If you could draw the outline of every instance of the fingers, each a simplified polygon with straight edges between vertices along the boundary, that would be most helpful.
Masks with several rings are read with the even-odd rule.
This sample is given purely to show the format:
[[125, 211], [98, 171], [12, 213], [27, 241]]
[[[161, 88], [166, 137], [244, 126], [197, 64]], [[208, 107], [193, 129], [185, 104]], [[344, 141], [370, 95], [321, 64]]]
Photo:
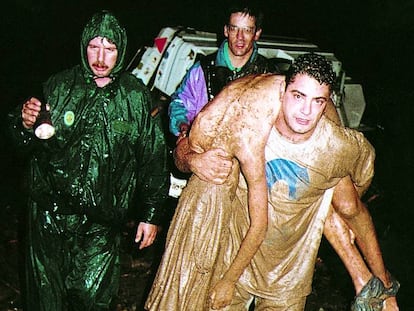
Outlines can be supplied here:
[[213, 289], [211, 293], [210, 294], [210, 298], [209, 296], [210, 302], [214, 301], [216, 296], [216, 293]]
[[218, 303], [216, 299], [216, 291], [214, 290], [212, 290], [212, 293], [211, 291], [209, 299], [210, 307], [212, 310], [216, 310], [220, 308]]
[[144, 234], [144, 237], [140, 244], [139, 249], [142, 249], [151, 245], [154, 243], [156, 235], [154, 234], [148, 234], [150, 235]]
[[205, 181], [210, 182], [217, 184], [223, 184], [227, 179], [232, 170], [233, 163], [230, 157], [224, 150], [220, 149], [214, 149], [198, 154], [192, 158], [195, 160], [191, 162], [191, 169], [193, 173], [197, 175], [201, 179]]
[[214, 169], [213, 167], [209, 173], [209, 180], [216, 184], [223, 184], [228, 178], [231, 172], [231, 167], [222, 167], [224, 168], [219, 167], [215, 167]]
[[142, 229], [139, 225], [138, 227], [135, 238], [135, 243], [139, 243], [141, 241], [142, 235]]
[[184, 123], [181, 123], [179, 127], [180, 128], [180, 132], [185, 134], [186, 135], [189, 129], [189, 125]]
[[203, 161], [208, 161], [211, 167], [212, 166], [222, 168], [231, 168], [232, 166], [232, 160], [229, 154], [224, 151], [225, 150], [219, 149], [213, 149], [199, 155]]
[[224, 308], [229, 305], [231, 304], [233, 298], [234, 292], [234, 284], [231, 282], [223, 280], [221, 280], [216, 284], [210, 292], [209, 296], [209, 300], [210, 308], [214, 310], [218, 310]]
[[22, 121], [23, 125], [25, 128], [29, 128], [33, 127], [34, 124], [41, 108], [41, 102], [37, 99], [33, 97], [32, 97], [23, 104], [21, 117], [22, 115]]
[[142, 249], [151, 245], [152, 245], [155, 240], [157, 233], [157, 226], [155, 225], [150, 224], [141, 222], [138, 226], [136, 235], [135, 240], [136, 243], [140, 243], [139, 248], [140, 249]]
[[224, 299], [220, 300], [215, 298], [210, 297], [210, 303], [211, 309], [216, 310], [218, 310], [227, 307], [229, 304], [230, 306], [231, 301], [228, 300], [223, 298]]
[[224, 150], [220, 148], [216, 148], [218, 149], [211, 149], [213, 150], [210, 150], [218, 156], [224, 158], [230, 159], [231, 157], [229, 153], [228, 153]]

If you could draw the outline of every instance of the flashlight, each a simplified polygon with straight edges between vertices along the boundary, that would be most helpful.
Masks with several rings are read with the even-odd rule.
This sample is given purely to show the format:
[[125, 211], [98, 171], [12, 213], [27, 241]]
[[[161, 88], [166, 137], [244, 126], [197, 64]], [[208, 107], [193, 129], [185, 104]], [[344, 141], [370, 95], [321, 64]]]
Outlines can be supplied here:
[[40, 139], [48, 139], [54, 135], [55, 133], [55, 129], [51, 120], [50, 112], [46, 109], [46, 104], [41, 103], [41, 109], [34, 125], [34, 132], [36, 136]]

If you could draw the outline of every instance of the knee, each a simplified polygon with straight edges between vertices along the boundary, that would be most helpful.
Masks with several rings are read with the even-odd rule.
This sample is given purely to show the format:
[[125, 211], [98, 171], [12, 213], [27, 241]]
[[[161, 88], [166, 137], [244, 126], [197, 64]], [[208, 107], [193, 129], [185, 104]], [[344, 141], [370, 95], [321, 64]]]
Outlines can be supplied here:
[[362, 209], [362, 202], [360, 202], [359, 198], [353, 198], [355, 199], [347, 200], [334, 200], [333, 202], [333, 206], [336, 212], [342, 217], [346, 219], [350, 219], [357, 216], [361, 211]]

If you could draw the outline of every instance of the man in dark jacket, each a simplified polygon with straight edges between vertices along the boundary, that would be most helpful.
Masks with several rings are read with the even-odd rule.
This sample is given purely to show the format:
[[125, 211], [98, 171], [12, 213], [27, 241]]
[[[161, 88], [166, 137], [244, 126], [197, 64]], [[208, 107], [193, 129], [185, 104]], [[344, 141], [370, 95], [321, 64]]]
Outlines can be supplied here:
[[169, 127], [172, 134], [178, 136], [183, 132], [187, 131], [198, 112], [229, 82], [249, 74], [272, 72], [277, 71], [277, 68], [273, 65], [263, 56], [259, 54], [256, 42], [259, 39], [262, 32], [262, 26], [263, 14], [253, 6], [248, 7], [238, 3], [235, 5], [229, 6], [223, 30], [225, 39], [221, 44], [217, 52], [207, 56], [198, 61], [190, 68], [179, 87], [172, 96], [172, 100], [169, 106], [169, 112], [170, 122]]
[[[124, 63], [127, 39], [125, 30], [111, 13], [104, 11], [94, 15], [83, 31], [81, 38], [81, 64], [50, 77], [43, 86], [44, 101], [32, 97], [14, 114], [10, 114], [11, 130], [14, 143], [18, 149], [30, 155], [28, 216], [26, 272], [27, 309], [32, 310], [108, 310], [112, 299], [117, 294], [120, 277], [119, 251], [121, 234], [120, 226], [124, 221], [129, 208], [134, 211], [138, 225], [135, 240], [141, 249], [152, 244], [157, 233], [157, 227], [163, 214], [163, 207], [168, 188], [167, 151], [159, 120], [152, 118], [149, 113], [151, 102], [149, 91], [136, 77], [124, 70]], [[42, 105], [47, 105], [55, 130], [55, 135], [48, 139], [39, 139], [34, 134], [34, 128]]]
[[[173, 94], [168, 110], [169, 118], [169, 129], [173, 137], [179, 138], [186, 136], [193, 121], [202, 108], [219, 93], [224, 86], [232, 81], [250, 74], [273, 72], [279, 72], [279, 68], [260, 53], [256, 42], [260, 38], [262, 31], [263, 14], [255, 5], [247, 6], [235, 0], [226, 11], [226, 18], [223, 28], [225, 38], [216, 52], [201, 58], [188, 71], [177, 90]], [[171, 197], [178, 198], [182, 189], [185, 185], [187, 176], [177, 170], [173, 164], [173, 172], [171, 178]], [[215, 173], [220, 169], [216, 167], [212, 167]], [[216, 155], [216, 151], [211, 151], [212, 155]]]

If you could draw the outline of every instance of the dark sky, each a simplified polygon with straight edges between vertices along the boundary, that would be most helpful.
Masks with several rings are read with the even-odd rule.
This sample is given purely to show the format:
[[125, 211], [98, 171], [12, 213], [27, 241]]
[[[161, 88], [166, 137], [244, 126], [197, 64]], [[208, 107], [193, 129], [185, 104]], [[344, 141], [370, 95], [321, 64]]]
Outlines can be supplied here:
[[[160, 28], [166, 25], [186, 25], [204, 30], [213, 31], [222, 29], [221, 16], [226, 0], [215, 1], [181, 0], [174, 1], [158, 0], [120, 0], [116, 1], [90, 0], [86, 1], [74, 0], [69, 1], [57, 0], [6, 0], [10, 2], [2, 12], [2, 35], [6, 35], [2, 42], [2, 55], [7, 57], [6, 67], [8, 72], [21, 71], [18, 77], [19, 91], [26, 89], [25, 81], [35, 82], [39, 78], [44, 78], [51, 73], [70, 66], [78, 62], [78, 38], [83, 26], [92, 13], [103, 8], [109, 9], [118, 15], [128, 30], [130, 52], [136, 49], [144, 42], [148, 43], [158, 32]], [[343, 62], [345, 68], [352, 76], [370, 86], [378, 83], [380, 74], [384, 72], [399, 76], [406, 60], [412, 58], [414, 24], [412, 20], [414, 12], [414, 2], [410, 1], [389, 0], [343, 1], [333, 0], [305, 1], [277, 0], [257, 1], [262, 7], [265, 14], [264, 34], [299, 36], [307, 38], [324, 48], [334, 51]], [[21, 78], [30, 74], [28, 79]]]
[[[43, 65], [48, 63], [47, 59], [51, 58], [51, 69], [62, 67], [76, 60], [78, 38], [83, 26], [92, 13], [103, 8], [111, 9], [119, 16], [128, 29], [131, 50], [141, 42], [152, 38], [162, 26], [182, 24], [211, 31], [221, 29], [221, 21], [222, 9], [227, 0], [214, 1], [182, 0], [173, 1], [159, 0], [122, 0], [114, 1], [92, 0], [86, 1], [74, 0], [70, 1], [56, 0], [9, 0], [8, 9], [2, 9], [2, 31], [6, 38], [2, 48], [11, 49], [7, 52], [14, 52], [23, 46], [31, 50], [32, 57], [38, 57]], [[370, 58], [386, 58], [386, 54], [407, 53], [403, 44], [414, 29], [412, 18], [414, 11], [414, 4], [396, 0], [371, 1], [323, 0], [316, 1], [268, 0], [261, 5], [265, 14], [264, 34], [288, 35], [306, 37], [329, 49], [333, 49], [355, 73], [364, 78], [371, 72], [366, 72], [375, 61], [367, 62]], [[57, 54], [67, 54], [60, 61]], [[364, 63], [369, 67], [365, 69], [359, 68]], [[46, 53], [45, 59], [38, 55]]]
[[[334, 52], [341, 61], [348, 74], [363, 85], [367, 104], [366, 115], [385, 128], [399, 146], [406, 146], [401, 154], [406, 157], [411, 168], [413, 155], [411, 134], [413, 130], [412, 121], [414, 92], [411, 86], [412, 61], [414, 53], [414, 2], [397, 0], [342, 0], [297, 1], [289, 0], [275, 0], [257, 1], [265, 13], [264, 34], [305, 37], [323, 48]], [[161, 28], [166, 26], [185, 25], [208, 31], [222, 31], [223, 8], [229, 0], [212, 1], [186, 0], [169, 1], [163, 0], [89, 0], [85, 1], [75, 0], [68, 1], [58, 0], [6, 0], [10, 3], [3, 4], [1, 23], [1, 66], [3, 79], [1, 97], [2, 116], [11, 107], [21, 103], [23, 99], [36, 93], [41, 84], [50, 74], [71, 66], [79, 62], [79, 36], [84, 25], [93, 13], [101, 9], [111, 9], [127, 27], [130, 56], [144, 43], [152, 45], [152, 40]]]

